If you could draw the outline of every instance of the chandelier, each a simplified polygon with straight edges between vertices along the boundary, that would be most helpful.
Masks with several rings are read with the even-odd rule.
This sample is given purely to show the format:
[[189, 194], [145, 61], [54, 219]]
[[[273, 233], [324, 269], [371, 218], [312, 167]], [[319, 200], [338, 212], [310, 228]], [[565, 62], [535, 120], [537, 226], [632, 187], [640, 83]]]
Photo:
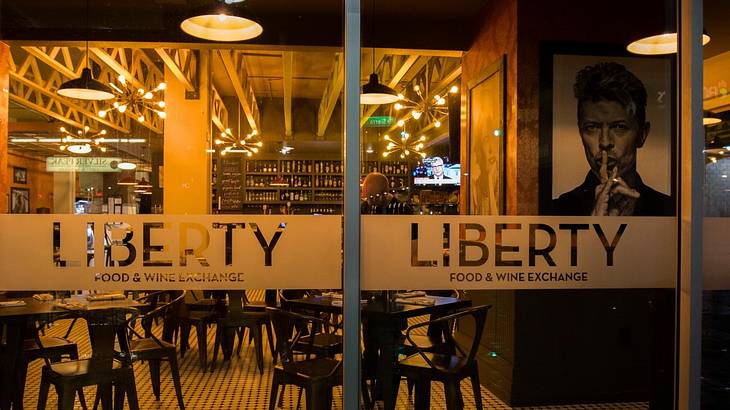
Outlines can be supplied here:
[[411, 153], [422, 156], [420, 157], [425, 159], [426, 153], [422, 151], [424, 147], [425, 136], [422, 136], [417, 139], [411, 139], [411, 135], [403, 129], [400, 134], [400, 138], [391, 138], [388, 134], [384, 135], [383, 140], [388, 142], [385, 151], [381, 154], [385, 158], [394, 153], [399, 153], [399, 157], [402, 159], [408, 158]]
[[228, 153], [243, 153], [250, 157], [254, 154], [259, 152], [259, 148], [264, 144], [260, 141], [256, 141], [254, 137], [258, 134], [257, 130], [254, 130], [242, 137], [240, 136], [234, 136], [230, 128], [226, 128], [225, 131], [221, 132], [220, 137], [215, 139], [214, 143], [220, 147], [220, 154], [225, 155]]
[[110, 82], [109, 84], [114, 91], [115, 97], [110, 107], [100, 110], [97, 114], [102, 118], [106, 117], [109, 110], [114, 109], [123, 114], [128, 111], [136, 118], [138, 122], [143, 123], [150, 120], [145, 117], [145, 111], [151, 111], [156, 113], [161, 119], [165, 119], [166, 115], [165, 110], [165, 104], [162, 93], [166, 88], [166, 84], [163, 82], [159, 83], [157, 87], [151, 90], [147, 90], [140, 88], [135, 90], [128, 85], [126, 78], [122, 75], [117, 76], [118, 85]]
[[102, 152], [106, 152], [106, 147], [100, 145], [103, 140], [103, 136], [107, 134], [107, 131], [103, 129], [97, 133], [90, 130], [89, 126], [84, 126], [83, 130], [77, 130], [76, 135], [75, 135], [62, 126], [59, 129], [62, 135], [60, 149], [62, 151], [68, 151], [75, 154], [86, 154], [92, 151], [91, 142]]
[[[426, 124], [433, 124], [434, 128], [439, 128], [448, 115], [447, 98], [439, 94], [434, 95], [431, 99], [428, 96], [428, 92], [423, 92], [420, 86], [417, 84], [412, 87], [413, 93], [415, 96], [413, 100], [408, 98], [402, 94], [399, 94], [400, 101], [393, 105], [396, 111], [409, 110], [410, 117], [407, 115], [398, 121], [398, 125], [402, 128], [407, 120], [413, 119], [418, 120], [425, 115]], [[458, 92], [458, 87], [454, 85], [448, 92], [454, 94]]]

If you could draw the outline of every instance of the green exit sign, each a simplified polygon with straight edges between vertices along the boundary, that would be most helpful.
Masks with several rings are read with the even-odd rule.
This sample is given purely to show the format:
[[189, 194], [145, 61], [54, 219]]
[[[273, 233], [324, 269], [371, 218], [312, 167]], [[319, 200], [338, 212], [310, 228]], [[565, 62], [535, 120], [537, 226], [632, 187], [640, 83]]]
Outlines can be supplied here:
[[367, 120], [364, 127], [388, 127], [392, 125], [394, 121], [394, 117], [390, 116], [370, 116]]

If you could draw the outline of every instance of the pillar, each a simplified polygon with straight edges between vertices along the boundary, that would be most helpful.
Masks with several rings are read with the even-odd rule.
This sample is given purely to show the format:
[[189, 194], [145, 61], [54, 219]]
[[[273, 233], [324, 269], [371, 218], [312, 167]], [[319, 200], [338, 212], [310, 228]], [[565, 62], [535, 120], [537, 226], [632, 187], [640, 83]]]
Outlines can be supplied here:
[[210, 136], [211, 121], [210, 112], [210, 50], [202, 50], [200, 54], [199, 66], [200, 80], [199, 84], [200, 90], [198, 99], [186, 99], [184, 84], [177, 80], [169, 69], [165, 67], [165, 79], [167, 86], [165, 93], [166, 115], [164, 130], [164, 167], [162, 176], [164, 214], [207, 214], [210, 210], [210, 174], [207, 149]]

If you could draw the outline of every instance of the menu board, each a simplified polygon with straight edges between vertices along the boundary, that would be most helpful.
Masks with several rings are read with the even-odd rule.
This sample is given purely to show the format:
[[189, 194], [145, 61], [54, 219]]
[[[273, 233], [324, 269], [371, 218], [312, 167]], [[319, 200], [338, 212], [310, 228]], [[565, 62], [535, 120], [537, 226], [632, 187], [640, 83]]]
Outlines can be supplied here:
[[219, 205], [220, 210], [229, 211], [241, 211], [243, 204], [243, 182], [242, 161], [240, 157], [230, 157], [228, 158], [221, 158], [220, 162], [218, 179], [220, 184], [219, 193], [220, 196]]

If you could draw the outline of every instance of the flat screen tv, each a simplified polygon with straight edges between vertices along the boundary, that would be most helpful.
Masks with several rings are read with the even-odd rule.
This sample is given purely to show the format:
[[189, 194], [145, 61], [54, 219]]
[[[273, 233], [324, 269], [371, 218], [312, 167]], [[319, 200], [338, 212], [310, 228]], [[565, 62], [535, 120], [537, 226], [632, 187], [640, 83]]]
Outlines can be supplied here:
[[423, 159], [422, 163], [417, 166], [413, 171], [414, 183], [415, 186], [439, 186], [452, 185], [456, 186], [460, 185], [460, 164], [451, 164], [447, 158], [434, 156], [436, 157], [428, 157]]

